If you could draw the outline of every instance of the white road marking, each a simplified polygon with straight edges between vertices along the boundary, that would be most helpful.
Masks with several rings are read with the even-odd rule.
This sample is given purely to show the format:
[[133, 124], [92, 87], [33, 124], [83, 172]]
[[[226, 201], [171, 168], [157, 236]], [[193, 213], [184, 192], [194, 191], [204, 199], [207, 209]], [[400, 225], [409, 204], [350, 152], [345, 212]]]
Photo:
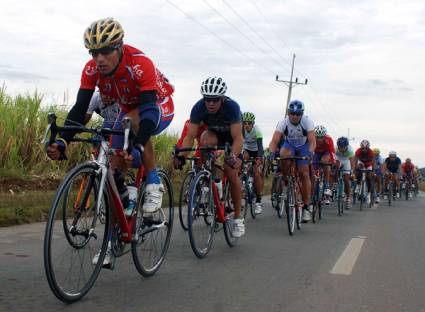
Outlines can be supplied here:
[[364, 242], [366, 238], [365, 236], [359, 236], [356, 238], [352, 238], [341, 255], [336, 263], [330, 273], [332, 274], [345, 275], [351, 275], [353, 269], [359, 255]]

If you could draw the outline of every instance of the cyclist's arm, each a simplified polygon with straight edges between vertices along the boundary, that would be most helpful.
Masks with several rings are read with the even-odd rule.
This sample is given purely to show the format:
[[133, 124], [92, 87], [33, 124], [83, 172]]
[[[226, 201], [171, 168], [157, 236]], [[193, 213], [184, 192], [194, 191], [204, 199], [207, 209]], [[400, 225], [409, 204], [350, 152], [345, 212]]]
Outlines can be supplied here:
[[230, 125], [230, 129], [231, 135], [233, 139], [233, 143], [231, 149], [233, 154], [237, 156], [241, 154], [243, 146], [242, 124], [243, 123], [239, 122], [238, 123], [234, 123]]
[[307, 136], [307, 137], [309, 144], [309, 149], [310, 153], [314, 153], [314, 152], [316, 148], [316, 137], [315, 132], [313, 129], [312, 131], [308, 131]]
[[353, 156], [354, 157], [350, 157], [349, 159], [351, 166], [351, 168], [354, 172], [355, 168], [355, 157]]
[[[194, 141], [197, 135], [200, 124], [191, 123], [191, 121], [188, 125], [187, 130], [187, 134], [184, 138], [182, 142], [182, 146], [180, 147], [185, 148], [192, 147], [194, 143]], [[182, 153], [186, 155], [189, 153]]]
[[[83, 89], [79, 89], [76, 102], [69, 112], [66, 118], [64, 125], [76, 125], [74, 123], [85, 124], [86, 115], [94, 90]], [[62, 132], [60, 136], [68, 143], [74, 136], [77, 132]]]
[[272, 139], [270, 143], [269, 144], [269, 150], [273, 153], [275, 153], [278, 147], [279, 146], [277, 146], [282, 137], [283, 133], [278, 131], [275, 131], [272, 137]]
[[262, 138], [257, 138], [258, 155], [259, 157], [263, 157], [264, 155], [264, 151]]

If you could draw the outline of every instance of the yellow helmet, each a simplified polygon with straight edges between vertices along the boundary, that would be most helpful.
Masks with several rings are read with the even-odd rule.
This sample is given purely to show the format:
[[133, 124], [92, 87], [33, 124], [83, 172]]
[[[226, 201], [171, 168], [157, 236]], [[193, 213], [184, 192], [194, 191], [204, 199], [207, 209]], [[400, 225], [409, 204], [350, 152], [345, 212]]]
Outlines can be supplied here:
[[116, 21], [112, 18], [104, 18], [106, 19], [101, 19], [94, 22], [85, 30], [84, 37], [84, 43], [86, 48], [90, 50], [99, 49], [116, 45], [121, 43], [124, 36], [124, 32], [119, 22]]
[[374, 148], [373, 150], [374, 154], [379, 155], [380, 153], [380, 149], [378, 148]]

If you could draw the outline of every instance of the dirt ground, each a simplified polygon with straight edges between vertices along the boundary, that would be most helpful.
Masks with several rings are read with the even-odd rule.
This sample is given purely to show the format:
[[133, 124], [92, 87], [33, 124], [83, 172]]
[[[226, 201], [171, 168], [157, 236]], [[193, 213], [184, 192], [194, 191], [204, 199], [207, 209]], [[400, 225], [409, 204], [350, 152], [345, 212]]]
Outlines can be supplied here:
[[24, 191], [43, 190], [55, 190], [58, 186], [61, 180], [52, 178], [43, 178], [27, 180], [17, 179], [12, 179], [8, 178], [6, 179], [0, 179], [0, 192], [7, 193], [5, 192], [12, 193], [19, 193]]

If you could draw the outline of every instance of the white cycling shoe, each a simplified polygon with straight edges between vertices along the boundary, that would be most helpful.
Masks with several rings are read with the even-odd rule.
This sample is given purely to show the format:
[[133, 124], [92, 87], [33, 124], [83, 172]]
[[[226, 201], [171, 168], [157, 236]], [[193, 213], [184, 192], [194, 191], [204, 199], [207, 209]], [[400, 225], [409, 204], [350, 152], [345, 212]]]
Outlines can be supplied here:
[[238, 218], [234, 219], [234, 228], [232, 232], [232, 234], [234, 237], [238, 237], [238, 238], [244, 235], [245, 233], [245, 222], [243, 218]]
[[[110, 246], [108, 246], [108, 248], [106, 252], [102, 267], [107, 269], [111, 269], [112, 271], [114, 264], [114, 256], [112, 250]], [[92, 262], [93, 265], [96, 265], [98, 262], [101, 251], [99, 249], [99, 252], [93, 257]]]
[[262, 204], [260, 203], [256, 203], [255, 206], [255, 210], [254, 210], [256, 215], [261, 214], [262, 212]]
[[147, 184], [145, 190], [145, 197], [143, 207], [143, 212], [148, 213], [152, 213], [157, 211], [162, 205], [162, 200], [163, 194], [165, 191], [164, 186], [161, 184]]

